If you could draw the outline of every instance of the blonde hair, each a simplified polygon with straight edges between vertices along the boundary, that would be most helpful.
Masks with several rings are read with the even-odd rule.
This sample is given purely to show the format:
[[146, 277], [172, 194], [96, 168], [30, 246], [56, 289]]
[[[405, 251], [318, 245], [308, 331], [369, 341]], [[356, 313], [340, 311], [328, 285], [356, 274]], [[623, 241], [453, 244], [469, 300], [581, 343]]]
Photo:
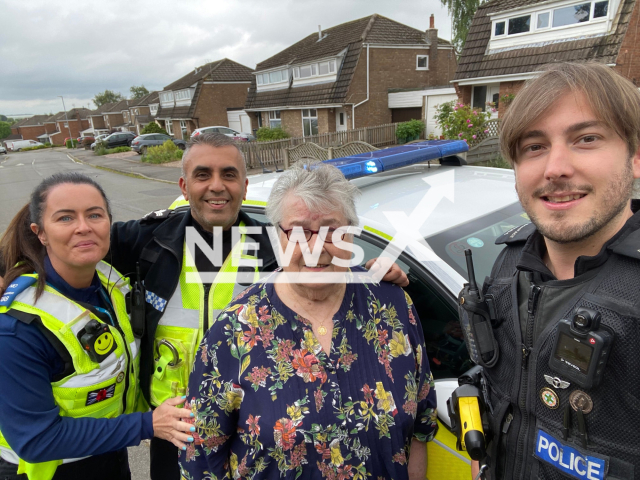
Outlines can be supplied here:
[[529, 126], [536, 122], [564, 95], [571, 92], [584, 94], [591, 109], [598, 119], [618, 134], [627, 144], [630, 156], [637, 151], [640, 139], [640, 93], [634, 84], [604, 64], [595, 62], [579, 63], [562, 62], [544, 66], [539, 76], [526, 82], [509, 107], [501, 122], [500, 147], [503, 157], [513, 165], [517, 160], [517, 150], [519, 141]]

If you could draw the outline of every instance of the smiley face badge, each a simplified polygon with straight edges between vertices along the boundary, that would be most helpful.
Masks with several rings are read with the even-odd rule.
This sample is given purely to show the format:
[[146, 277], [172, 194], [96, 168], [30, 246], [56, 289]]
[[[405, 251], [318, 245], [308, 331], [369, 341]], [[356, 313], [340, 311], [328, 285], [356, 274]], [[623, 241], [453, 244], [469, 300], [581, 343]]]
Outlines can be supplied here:
[[78, 337], [83, 348], [94, 362], [99, 363], [108, 357], [117, 347], [116, 341], [107, 324], [101, 323], [92, 318], [78, 334]]

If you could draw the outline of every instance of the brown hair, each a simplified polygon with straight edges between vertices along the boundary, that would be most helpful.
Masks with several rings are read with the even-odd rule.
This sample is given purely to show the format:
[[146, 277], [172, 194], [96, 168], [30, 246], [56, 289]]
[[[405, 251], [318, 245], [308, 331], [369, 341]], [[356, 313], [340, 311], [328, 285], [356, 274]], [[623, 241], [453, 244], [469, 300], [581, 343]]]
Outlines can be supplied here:
[[618, 134], [627, 144], [630, 156], [637, 151], [640, 139], [640, 93], [634, 84], [603, 64], [594, 62], [580, 63], [565, 62], [546, 65], [539, 76], [526, 82], [509, 107], [501, 121], [500, 146], [503, 157], [512, 164], [517, 162], [517, 150], [520, 139], [530, 125], [536, 122], [564, 95], [570, 92], [578, 92], [583, 93], [591, 109], [598, 119]]
[[105, 202], [109, 218], [111, 219], [111, 212], [109, 202], [104, 191], [100, 185], [88, 176], [74, 172], [67, 172], [53, 175], [43, 180], [32, 192], [29, 203], [20, 209], [17, 215], [13, 218], [4, 234], [0, 240], [0, 270], [6, 270], [4, 276], [4, 287], [0, 282], [0, 296], [14, 279], [22, 275], [32, 273], [38, 274], [38, 280], [36, 286], [36, 300], [42, 294], [46, 281], [44, 265], [46, 250], [30, 227], [32, 223], [37, 224], [40, 230], [44, 229], [42, 218], [46, 205], [48, 195], [52, 188], [61, 184], [85, 184], [93, 186], [100, 192]]

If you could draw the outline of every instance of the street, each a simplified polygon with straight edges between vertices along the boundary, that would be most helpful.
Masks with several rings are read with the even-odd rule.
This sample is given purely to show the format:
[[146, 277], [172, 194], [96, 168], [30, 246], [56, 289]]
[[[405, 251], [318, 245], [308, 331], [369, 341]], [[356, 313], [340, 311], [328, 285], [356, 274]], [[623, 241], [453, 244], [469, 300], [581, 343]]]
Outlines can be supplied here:
[[[148, 212], [169, 206], [180, 193], [178, 186], [151, 180], [140, 179], [110, 172], [74, 162], [68, 158], [66, 152], [47, 150], [14, 153], [0, 157], [0, 203], [3, 207], [0, 211], [0, 234], [5, 231], [9, 223], [18, 210], [28, 202], [30, 193], [42, 179], [57, 172], [72, 171], [83, 173], [97, 180], [105, 190], [110, 201], [114, 221], [123, 221], [139, 218]], [[149, 478], [149, 457], [148, 440], [138, 446], [129, 449], [130, 466], [133, 480], [145, 480]]]

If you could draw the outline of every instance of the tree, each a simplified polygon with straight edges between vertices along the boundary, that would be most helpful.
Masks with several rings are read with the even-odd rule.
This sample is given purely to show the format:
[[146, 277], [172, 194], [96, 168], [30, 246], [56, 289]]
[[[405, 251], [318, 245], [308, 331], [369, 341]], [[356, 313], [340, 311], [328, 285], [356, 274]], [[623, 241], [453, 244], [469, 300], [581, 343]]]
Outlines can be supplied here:
[[119, 93], [117, 93], [107, 89], [103, 92], [96, 94], [93, 99], [94, 104], [99, 107], [107, 103], [117, 102], [123, 100], [123, 96]]
[[7, 122], [0, 121], [0, 139], [3, 139], [7, 137], [11, 134], [11, 127], [9, 123]]
[[168, 135], [168, 133], [161, 127], [155, 122], [151, 122], [145, 126], [141, 132], [141, 134], [158, 133]]
[[137, 99], [141, 98], [150, 93], [144, 86], [145, 85], [135, 86], [135, 85], [130, 87], [131, 99]]
[[0, 121], [7, 122], [8, 118], [4, 115], [0, 115]]
[[446, 7], [451, 18], [456, 20], [452, 24], [452, 43], [458, 54], [462, 51], [471, 23], [476, 12], [480, 5], [487, 0], [441, 0], [442, 5]]

